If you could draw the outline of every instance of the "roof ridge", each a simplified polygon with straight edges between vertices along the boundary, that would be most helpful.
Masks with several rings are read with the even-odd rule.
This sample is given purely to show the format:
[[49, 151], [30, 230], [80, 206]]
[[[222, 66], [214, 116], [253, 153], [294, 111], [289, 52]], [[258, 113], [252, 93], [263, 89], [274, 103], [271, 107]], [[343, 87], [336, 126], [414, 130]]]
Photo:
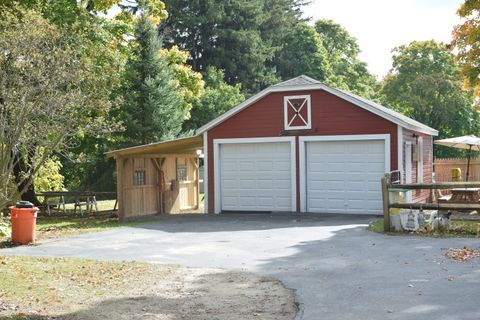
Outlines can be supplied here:
[[321, 82], [317, 80], [302, 74], [302, 75], [296, 77], [276, 84], [272, 85], [272, 87], [293, 86], [297, 86], [315, 84], [322, 84]]

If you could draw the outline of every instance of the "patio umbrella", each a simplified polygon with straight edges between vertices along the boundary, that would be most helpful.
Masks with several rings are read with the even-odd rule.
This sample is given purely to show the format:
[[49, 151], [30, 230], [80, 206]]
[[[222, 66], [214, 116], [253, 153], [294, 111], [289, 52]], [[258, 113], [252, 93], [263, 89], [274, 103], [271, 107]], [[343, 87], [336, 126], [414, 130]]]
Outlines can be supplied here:
[[480, 151], [480, 138], [472, 135], [468, 136], [463, 136], [445, 139], [434, 141], [435, 144], [451, 147], [465, 149], [469, 150], [467, 157], [468, 161], [467, 160], [466, 181], [468, 181], [469, 177], [469, 169], [472, 151], [473, 150]]

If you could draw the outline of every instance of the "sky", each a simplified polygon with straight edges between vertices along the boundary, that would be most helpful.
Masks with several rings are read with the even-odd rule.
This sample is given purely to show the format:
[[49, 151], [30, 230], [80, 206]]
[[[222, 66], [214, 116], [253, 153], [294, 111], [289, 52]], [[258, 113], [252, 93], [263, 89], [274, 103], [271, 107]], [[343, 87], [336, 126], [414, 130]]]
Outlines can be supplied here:
[[303, 9], [305, 17], [310, 17], [313, 21], [323, 18], [328, 18], [342, 25], [353, 36], [357, 39], [361, 50], [360, 59], [368, 64], [368, 70], [379, 78], [383, 77], [391, 68], [392, 49], [400, 45], [407, 44], [414, 40], [433, 40], [450, 43], [453, 27], [460, 22], [456, 12], [463, 0], [338, 0], [313, 0], [312, 4]]

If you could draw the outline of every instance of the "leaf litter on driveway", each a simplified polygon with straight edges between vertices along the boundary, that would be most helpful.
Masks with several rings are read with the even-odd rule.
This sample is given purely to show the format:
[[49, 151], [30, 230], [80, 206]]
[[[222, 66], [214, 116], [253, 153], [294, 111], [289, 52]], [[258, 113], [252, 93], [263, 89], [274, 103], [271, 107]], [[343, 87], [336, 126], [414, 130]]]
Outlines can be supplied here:
[[444, 254], [447, 257], [457, 261], [461, 261], [463, 262], [471, 260], [471, 259], [480, 257], [480, 249], [475, 249], [464, 246], [463, 248], [452, 248], [447, 250]]

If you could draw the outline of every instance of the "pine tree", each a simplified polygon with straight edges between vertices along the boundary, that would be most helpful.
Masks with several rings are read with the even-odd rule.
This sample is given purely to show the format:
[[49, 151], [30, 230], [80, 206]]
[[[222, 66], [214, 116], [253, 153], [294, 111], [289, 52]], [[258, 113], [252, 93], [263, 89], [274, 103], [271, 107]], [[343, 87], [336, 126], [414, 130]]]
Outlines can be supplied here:
[[224, 74], [223, 70], [219, 70], [214, 67], [208, 67], [205, 74], [204, 79], [206, 86], [205, 91], [200, 100], [194, 103], [191, 113], [191, 118], [183, 124], [186, 130], [192, 130], [197, 129], [234, 107], [244, 100], [245, 96], [242, 94], [240, 84], [232, 86], [224, 82]]
[[304, 1], [300, 0], [165, 0], [169, 13], [169, 17], [161, 26], [161, 30], [165, 37], [166, 46], [178, 45], [182, 50], [188, 50], [190, 54], [189, 62], [195, 71], [205, 73], [208, 67], [212, 66], [224, 71], [226, 82], [231, 85], [241, 84], [245, 93], [254, 93], [267, 86], [278, 81], [273, 62], [275, 56], [281, 49], [281, 40], [301, 17], [299, 8]]
[[186, 111], [181, 108], [182, 98], [177, 93], [177, 86], [173, 78], [173, 73], [164, 57], [159, 54], [161, 47], [161, 41], [151, 21], [146, 15], [141, 15], [135, 30], [135, 48], [132, 55], [127, 64], [126, 81], [124, 92], [124, 102], [122, 115], [126, 139], [129, 144], [144, 144], [172, 138], [179, 134], [181, 130]]

